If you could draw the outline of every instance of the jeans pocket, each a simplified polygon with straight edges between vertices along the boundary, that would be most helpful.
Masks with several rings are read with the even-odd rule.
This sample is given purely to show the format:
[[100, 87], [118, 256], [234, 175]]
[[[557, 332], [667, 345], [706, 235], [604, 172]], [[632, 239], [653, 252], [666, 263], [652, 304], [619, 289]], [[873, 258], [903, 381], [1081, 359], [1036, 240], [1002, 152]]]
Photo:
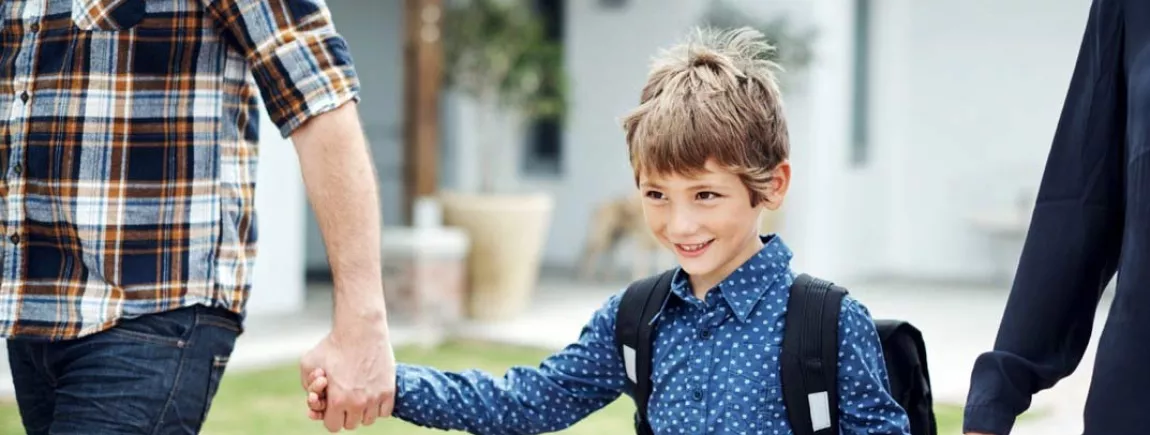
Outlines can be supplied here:
[[210, 326], [223, 329], [239, 335], [243, 333], [243, 326], [242, 321], [239, 316], [229, 311], [219, 308], [214, 307], [196, 306], [196, 325]]
[[207, 390], [205, 394], [205, 402], [203, 405], [203, 414], [200, 419], [201, 423], [205, 422], [210, 412], [211, 405], [217, 393], [224, 374], [226, 370], [230, 357], [226, 355], [215, 355], [212, 360], [209, 375], [209, 380], [207, 384]]
[[132, 341], [145, 344], [152, 344], [170, 347], [182, 348], [186, 347], [192, 330], [194, 320], [188, 308], [173, 311], [146, 315], [137, 318], [124, 320], [106, 332], [108, 336]]

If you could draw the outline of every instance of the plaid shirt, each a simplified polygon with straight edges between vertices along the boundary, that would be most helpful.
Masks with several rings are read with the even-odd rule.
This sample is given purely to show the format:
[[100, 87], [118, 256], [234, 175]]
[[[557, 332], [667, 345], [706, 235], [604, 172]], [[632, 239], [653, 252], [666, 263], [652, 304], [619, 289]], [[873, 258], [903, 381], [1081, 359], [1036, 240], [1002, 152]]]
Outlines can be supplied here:
[[0, 218], [4, 223], [0, 249], [3, 279], [0, 283], [0, 337], [58, 340], [80, 337], [106, 329], [122, 319], [198, 304], [222, 307], [242, 315], [249, 292], [257, 239], [254, 208], [260, 98], [284, 137], [308, 119], [357, 98], [359, 87], [346, 42], [336, 33], [323, 0], [1, 0], [0, 5], [0, 111], [4, 111], [3, 142], [0, 146]]

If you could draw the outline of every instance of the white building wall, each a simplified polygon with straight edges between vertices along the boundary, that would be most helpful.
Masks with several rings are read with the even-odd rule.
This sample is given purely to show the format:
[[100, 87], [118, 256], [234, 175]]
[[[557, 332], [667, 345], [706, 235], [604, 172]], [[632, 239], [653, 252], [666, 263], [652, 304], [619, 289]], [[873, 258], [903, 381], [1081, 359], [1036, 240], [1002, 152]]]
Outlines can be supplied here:
[[971, 225], [968, 215], [1010, 209], [1020, 196], [1033, 197], [1050, 144], [1076, 56], [1090, 1], [1084, 0], [1043, 1], [1039, 0], [976, 0], [961, 2], [920, 2], [908, 0], [884, 0], [876, 13], [873, 106], [874, 170], [881, 174], [883, 189], [866, 189], [865, 195], [885, 196], [885, 273], [933, 278], [983, 278], [995, 268], [987, 239]]
[[787, 116], [805, 122], [792, 126], [793, 187], [789, 195], [783, 232], [795, 252], [794, 268], [843, 283], [858, 274], [868, 256], [858, 254], [868, 233], [855, 230], [874, 214], [861, 212], [859, 205], [862, 201], [856, 187], [868, 184], [868, 173], [852, 171], [848, 168], [851, 136], [852, 42], [853, 11], [842, 1], [811, 1], [811, 24], [817, 28], [818, 36], [814, 42], [814, 56], [803, 91], [808, 97], [805, 106], [791, 106]]

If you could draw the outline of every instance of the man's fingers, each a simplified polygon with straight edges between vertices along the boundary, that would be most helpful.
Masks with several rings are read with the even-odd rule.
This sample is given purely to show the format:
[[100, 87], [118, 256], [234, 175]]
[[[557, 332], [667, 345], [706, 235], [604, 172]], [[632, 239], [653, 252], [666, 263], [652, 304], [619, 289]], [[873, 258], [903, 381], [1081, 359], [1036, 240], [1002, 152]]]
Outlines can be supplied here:
[[364, 426], [371, 426], [379, 416], [381, 402], [377, 399], [373, 399], [368, 401], [364, 409], [363, 419], [362, 422]]
[[323, 419], [325, 428], [331, 433], [336, 433], [340, 431], [344, 424], [345, 414], [341, 408], [333, 406], [324, 412]]
[[391, 418], [394, 408], [395, 401], [395, 397], [394, 392], [390, 394], [386, 395], [380, 403], [380, 411], [379, 416], [382, 418]]
[[360, 425], [364, 417], [364, 410], [361, 404], [351, 403], [346, 409], [345, 414], [345, 418], [343, 422], [342, 427], [347, 430], [354, 430]]

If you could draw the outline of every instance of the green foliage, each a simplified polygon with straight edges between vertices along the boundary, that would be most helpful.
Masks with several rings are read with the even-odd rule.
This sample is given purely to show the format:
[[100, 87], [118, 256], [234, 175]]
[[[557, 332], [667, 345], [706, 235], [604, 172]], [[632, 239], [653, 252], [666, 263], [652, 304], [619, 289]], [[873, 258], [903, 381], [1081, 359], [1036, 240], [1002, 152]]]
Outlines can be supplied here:
[[559, 118], [565, 113], [567, 92], [562, 43], [548, 39], [542, 16], [536, 12], [531, 2], [522, 0], [457, 0], [446, 2], [443, 20], [443, 43], [445, 60], [445, 85], [483, 102], [518, 111], [528, 118], [552, 117]]

